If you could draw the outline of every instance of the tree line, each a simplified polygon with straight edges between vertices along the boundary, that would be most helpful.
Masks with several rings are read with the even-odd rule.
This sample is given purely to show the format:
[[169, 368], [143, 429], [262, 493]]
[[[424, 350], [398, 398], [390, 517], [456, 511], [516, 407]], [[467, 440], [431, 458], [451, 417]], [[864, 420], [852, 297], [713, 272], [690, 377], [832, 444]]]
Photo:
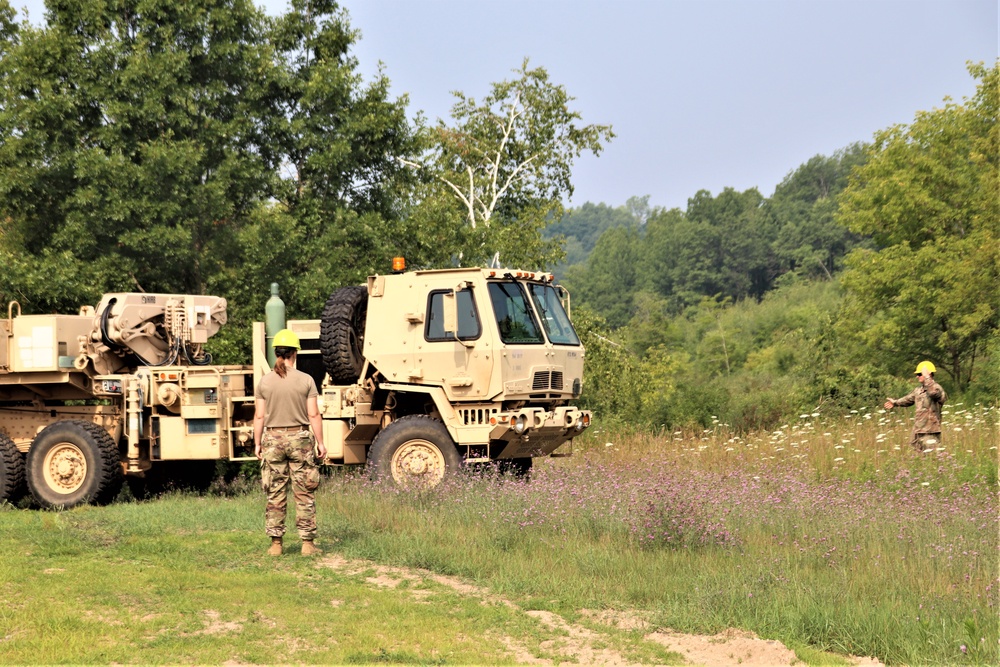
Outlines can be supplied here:
[[728, 424], [741, 430], [774, 427], [792, 415], [822, 410], [876, 409], [886, 396], [900, 396], [913, 386], [907, 379], [919, 360], [931, 359], [953, 399], [995, 403], [1000, 391], [1000, 134], [997, 124], [1000, 66], [969, 65], [979, 85], [973, 98], [916, 114], [913, 122], [880, 130], [871, 143], [851, 145], [832, 156], [816, 156], [790, 173], [768, 199], [755, 190], [695, 193], [684, 210], [638, 210], [585, 207], [570, 211], [557, 225], [581, 251], [577, 262], [561, 268], [587, 332], [590, 406], [606, 413], [662, 426]]
[[71, 312], [111, 291], [215, 293], [230, 300], [230, 324], [212, 343], [216, 360], [236, 363], [247, 359], [249, 322], [259, 319], [272, 282], [279, 282], [290, 316], [312, 318], [333, 288], [362, 281], [401, 254], [414, 266], [483, 265], [498, 255], [503, 265], [556, 270], [572, 292], [575, 319], [589, 347], [584, 401], [607, 417], [658, 425], [709, 424], [721, 418], [745, 427], [770, 424], [806, 406], [878, 401], [919, 358], [936, 361], [950, 392], [995, 397], [1000, 389], [998, 326], [1000, 274], [997, 101], [998, 66], [969, 65], [979, 85], [975, 97], [934, 110], [830, 156], [818, 156], [791, 172], [769, 198], [754, 190], [694, 193], [685, 210], [650, 208], [648, 197], [633, 197], [622, 208], [590, 203], [568, 210], [574, 160], [586, 151], [597, 155], [614, 136], [611, 125], [585, 124], [567, 90], [526, 60], [479, 101], [457, 92], [450, 118], [433, 122], [409, 114], [407, 97], [392, 98], [384, 71], [366, 82], [351, 51], [358, 36], [345, 11], [330, 0], [292, 0], [286, 13], [270, 18], [249, 0], [110, 0], [100, 3], [50, 2], [41, 26], [16, 21], [9, 0], [0, 2], [0, 298], [18, 300], [25, 312]]

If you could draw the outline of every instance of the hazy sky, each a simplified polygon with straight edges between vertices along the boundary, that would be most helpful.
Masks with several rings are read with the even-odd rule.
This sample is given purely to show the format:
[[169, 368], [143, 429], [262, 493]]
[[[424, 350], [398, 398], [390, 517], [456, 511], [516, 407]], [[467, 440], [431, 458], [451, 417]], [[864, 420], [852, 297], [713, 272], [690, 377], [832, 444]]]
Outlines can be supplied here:
[[[790, 171], [817, 154], [829, 155], [854, 141], [869, 141], [878, 129], [912, 121], [915, 112], [941, 106], [946, 95], [958, 101], [974, 93], [975, 83], [966, 70], [966, 60], [994, 63], [998, 55], [998, 0], [344, 0], [353, 27], [362, 33], [354, 53], [368, 76], [383, 62], [394, 95], [409, 95], [411, 113], [421, 109], [430, 120], [449, 115], [455, 89], [482, 99], [492, 82], [511, 77], [524, 58], [548, 70], [551, 80], [566, 87], [586, 123], [611, 124], [617, 136], [599, 157], [583, 156], [575, 165], [573, 207], [588, 201], [619, 205], [632, 195], [650, 195], [651, 205], [684, 208], [689, 197], [702, 188], [716, 194], [726, 186], [742, 190], [756, 186], [767, 197]], [[14, 7], [28, 6], [34, 19], [40, 18], [42, 1], [13, 0]], [[274, 15], [286, 8], [286, 0], [256, 0]]]

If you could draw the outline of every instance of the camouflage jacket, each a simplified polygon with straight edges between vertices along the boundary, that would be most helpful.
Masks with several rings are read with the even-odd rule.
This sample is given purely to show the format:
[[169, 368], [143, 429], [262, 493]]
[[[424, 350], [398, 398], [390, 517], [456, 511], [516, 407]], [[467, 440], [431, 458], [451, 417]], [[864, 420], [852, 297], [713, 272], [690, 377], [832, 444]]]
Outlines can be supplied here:
[[917, 434], [928, 433], [940, 433], [942, 429], [941, 424], [941, 410], [948, 397], [939, 383], [933, 381], [927, 386], [918, 386], [910, 394], [898, 399], [893, 399], [893, 404], [898, 407], [916, 406], [913, 432]]

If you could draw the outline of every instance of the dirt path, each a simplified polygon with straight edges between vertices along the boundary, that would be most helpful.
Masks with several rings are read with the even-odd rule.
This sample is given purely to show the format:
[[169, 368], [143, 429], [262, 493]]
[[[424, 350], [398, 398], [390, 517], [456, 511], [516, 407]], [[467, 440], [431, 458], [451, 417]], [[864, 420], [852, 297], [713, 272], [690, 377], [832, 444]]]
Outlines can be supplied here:
[[[733, 629], [711, 636], [692, 635], [655, 628], [638, 614], [610, 611], [580, 610], [580, 615], [593, 624], [623, 630], [644, 632], [644, 639], [661, 645], [683, 657], [687, 664], [709, 667], [775, 667], [800, 664], [793, 652], [778, 641], [761, 639], [749, 632]], [[371, 586], [396, 589], [402, 582], [417, 583], [431, 581], [449, 588], [462, 595], [520, 610], [516, 604], [492, 593], [487, 589], [475, 586], [454, 577], [440, 575], [426, 570], [383, 566], [365, 560], [350, 560], [334, 554], [322, 557], [317, 564], [348, 575], [368, 574], [365, 579]], [[607, 647], [606, 637], [599, 632], [547, 611], [522, 611], [559, 634], [559, 638], [541, 642], [541, 649], [557, 649], [558, 653], [572, 657], [577, 664], [619, 666], [623, 667], [635, 665], [618, 652]], [[513, 637], [499, 636], [498, 640], [520, 665], [552, 665], [553, 661], [537, 657]], [[864, 667], [881, 666], [880, 662], [870, 658], [853, 658], [852, 663]], [[427, 594], [427, 590], [410, 587], [410, 591], [417, 599]]]

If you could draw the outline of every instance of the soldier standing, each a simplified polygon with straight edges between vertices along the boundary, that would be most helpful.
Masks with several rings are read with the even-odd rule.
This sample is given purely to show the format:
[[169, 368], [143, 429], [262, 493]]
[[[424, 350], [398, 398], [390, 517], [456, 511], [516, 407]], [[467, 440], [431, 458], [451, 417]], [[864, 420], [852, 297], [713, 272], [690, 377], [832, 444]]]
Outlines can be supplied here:
[[262, 485], [267, 496], [265, 516], [266, 534], [272, 538], [268, 555], [281, 556], [287, 506], [287, 491], [290, 480], [296, 507], [296, 524], [302, 543], [301, 553], [306, 556], [321, 553], [313, 544], [317, 533], [314, 494], [319, 482], [319, 472], [316, 458], [325, 459], [326, 451], [322, 438], [322, 423], [317, 401], [318, 393], [313, 377], [294, 368], [300, 343], [296, 333], [284, 328], [275, 335], [273, 342], [276, 359], [274, 369], [261, 379], [255, 393], [254, 439], [256, 457], [261, 460]]
[[888, 398], [884, 405], [886, 411], [896, 407], [916, 406], [913, 431], [910, 444], [918, 451], [925, 451], [941, 441], [941, 407], [947, 401], [947, 396], [942, 387], [934, 380], [935, 366], [931, 361], [921, 361], [915, 371], [920, 385], [907, 395], [898, 399]]

